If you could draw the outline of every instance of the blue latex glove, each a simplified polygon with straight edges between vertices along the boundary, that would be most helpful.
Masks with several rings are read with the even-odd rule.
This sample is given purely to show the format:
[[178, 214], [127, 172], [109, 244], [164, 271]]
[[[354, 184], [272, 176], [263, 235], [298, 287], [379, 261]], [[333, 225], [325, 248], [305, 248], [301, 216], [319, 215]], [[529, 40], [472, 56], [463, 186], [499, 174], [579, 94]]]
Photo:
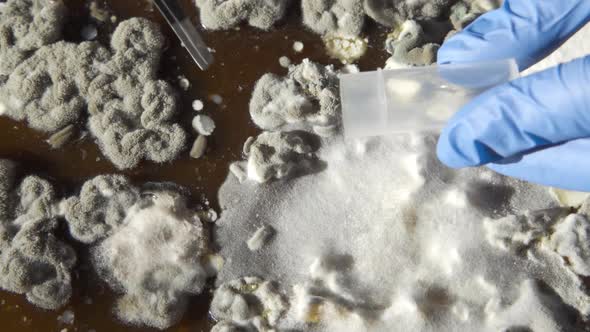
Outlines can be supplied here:
[[[503, 174], [542, 184], [573, 190], [590, 191], [590, 57], [585, 57], [514, 81], [490, 90], [473, 100], [452, 118], [442, 133], [438, 143], [437, 152], [439, 159], [447, 165], [454, 168], [483, 165]], [[590, 0], [506, 0], [501, 8], [483, 15], [465, 29], [444, 43], [438, 54], [438, 63], [469, 62], [494, 59], [515, 58], [519, 65], [520, 70], [524, 70], [551, 52], [590, 20]]]

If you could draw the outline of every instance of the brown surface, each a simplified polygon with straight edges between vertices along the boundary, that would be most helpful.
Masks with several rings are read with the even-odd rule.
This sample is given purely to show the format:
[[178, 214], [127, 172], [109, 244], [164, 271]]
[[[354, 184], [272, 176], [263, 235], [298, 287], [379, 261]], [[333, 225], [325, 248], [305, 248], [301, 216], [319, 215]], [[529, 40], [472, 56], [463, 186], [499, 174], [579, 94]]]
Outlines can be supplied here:
[[[216, 193], [226, 176], [229, 163], [241, 158], [241, 147], [246, 138], [257, 133], [248, 115], [248, 102], [254, 84], [259, 77], [267, 72], [285, 73], [285, 69], [279, 66], [278, 57], [286, 55], [296, 64], [306, 57], [324, 63], [338, 63], [327, 58], [319, 37], [302, 28], [297, 8], [292, 8], [286, 21], [270, 32], [262, 32], [246, 27], [226, 32], [209, 32], [204, 36], [209, 46], [215, 49], [216, 63], [206, 72], [201, 72], [182, 48], [157, 13], [149, 9], [148, 0], [109, 0], [109, 7], [120, 20], [132, 16], [145, 16], [160, 22], [170, 41], [170, 48], [166, 51], [162, 65], [162, 76], [174, 83], [181, 72], [191, 81], [189, 92], [182, 92], [182, 119], [190, 132], [190, 121], [195, 114], [191, 107], [192, 101], [197, 98], [205, 102], [205, 111], [216, 121], [217, 129], [211, 138], [208, 153], [200, 160], [191, 160], [186, 151], [179, 160], [164, 165], [146, 164], [125, 173], [136, 181], [172, 181], [190, 188], [197, 202], [209, 199], [216, 206]], [[59, 331], [66, 327], [70, 331], [147, 331], [147, 328], [130, 328], [116, 321], [110, 311], [114, 297], [105, 285], [98, 281], [87, 267], [83, 247], [79, 246], [80, 262], [74, 274], [74, 294], [68, 306], [56, 312], [44, 311], [29, 304], [23, 296], [0, 292], [0, 331]], [[86, 180], [99, 174], [118, 172], [100, 153], [91, 138], [70, 144], [59, 150], [51, 150], [45, 141], [46, 135], [30, 130], [23, 124], [0, 117], [0, 157], [13, 159], [20, 162], [26, 167], [53, 180], [66, 194], [70, 194]], [[181, 324], [169, 331], [208, 331], [211, 325], [207, 316], [209, 295], [195, 297]], [[386, 58], [382, 48], [386, 32], [370, 25], [372, 47], [360, 63], [362, 69], [371, 69], [382, 65]], [[72, 16], [66, 30], [67, 40], [77, 40], [80, 26], [87, 21], [86, 1], [66, 0]], [[57, 317], [65, 308], [75, 312], [75, 324], [69, 327], [58, 323]], [[113, 26], [103, 26], [99, 28], [101, 40], [107, 40]], [[295, 40], [304, 42], [304, 52], [298, 55], [291, 49]], [[208, 99], [214, 93], [223, 97], [223, 105], [217, 106]], [[190, 0], [183, 0], [185, 7], [190, 8]], [[196, 10], [192, 9], [192, 15], [196, 17]]]

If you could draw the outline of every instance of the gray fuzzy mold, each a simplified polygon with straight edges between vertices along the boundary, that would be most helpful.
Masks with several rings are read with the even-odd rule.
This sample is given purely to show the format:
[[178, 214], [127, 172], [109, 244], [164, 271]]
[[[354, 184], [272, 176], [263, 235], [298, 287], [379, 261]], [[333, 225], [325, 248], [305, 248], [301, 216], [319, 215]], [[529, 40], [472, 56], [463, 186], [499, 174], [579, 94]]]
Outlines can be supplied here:
[[302, 0], [303, 23], [313, 31], [321, 35], [325, 35], [330, 33], [334, 33], [355, 36], [360, 34], [364, 25], [365, 15], [362, 0]]
[[340, 123], [340, 101], [338, 93], [338, 79], [331, 67], [322, 66], [306, 59], [299, 65], [290, 67], [287, 77], [283, 77], [272, 74], [266, 74], [256, 83], [250, 103], [250, 114], [255, 124], [265, 130], [294, 129], [312, 129], [316, 132], [326, 133], [325, 128], [336, 129]]
[[403, 23], [398, 38], [388, 38], [386, 42], [386, 49], [392, 56], [388, 61], [389, 63], [394, 62], [398, 64], [414, 66], [422, 66], [432, 64], [436, 62], [436, 55], [440, 45], [426, 42], [424, 31], [418, 22], [410, 20]]
[[200, 14], [201, 24], [208, 29], [215, 30], [222, 30], [232, 28], [243, 22], [247, 22], [251, 26], [261, 29], [266, 30], [270, 29], [274, 24], [284, 16], [287, 8], [292, 0], [196, 0], [196, 4], [199, 9]]
[[164, 42], [164, 38], [156, 24], [144, 19], [134, 18], [121, 23], [113, 35], [111, 44], [115, 53], [110, 61], [104, 66], [102, 75], [95, 80], [89, 90], [90, 99], [88, 107], [90, 112], [89, 127], [91, 132], [96, 138], [103, 153], [120, 169], [127, 169], [135, 167], [144, 159], [159, 163], [170, 161], [176, 158], [185, 147], [187, 136], [185, 131], [175, 121], [177, 110], [177, 95], [169, 84], [156, 78], [156, 74]]
[[70, 272], [76, 261], [76, 255], [72, 248], [57, 238], [54, 233], [58, 226], [58, 222], [55, 216], [56, 204], [57, 200], [52, 185], [48, 182], [36, 176], [28, 176], [19, 182], [16, 176], [16, 164], [6, 160], [0, 160], [0, 287], [5, 290], [20, 294], [25, 294], [29, 302], [45, 309], [58, 309], [68, 302], [72, 292]]
[[[165, 39], [156, 24], [141, 18], [133, 18], [119, 24], [111, 39], [111, 50], [95, 42], [86, 42], [79, 44], [60, 42], [41, 47], [20, 62], [0, 86], [0, 100], [6, 115], [16, 120], [26, 121], [34, 129], [52, 133], [82, 120], [85, 110], [89, 113], [88, 126], [105, 156], [121, 170], [136, 167], [143, 159], [159, 163], [174, 160], [185, 147], [187, 136], [185, 131], [176, 123], [177, 105], [176, 91], [167, 83], [156, 78]], [[15, 5], [10, 2], [8, 7]]]
[[84, 183], [79, 196], [75, 196], [68, 199], [64, 202], [64, 213], [69, 226], [70, 232], [74, 238], [83, 243], [91, 244], [111, 235], [115, 229], [121, 225], [128, 209], [136, 203], [140, 199], [139, 190], [130, 184], [128, 180], [124, 176], [116, 175], [105, 175], [98, 176]]
[[66, 11], [65, 7], [61, 1], [39, 0], [8, 0], [0, 13], [0, 83], [6, 80], [7, 76], [10, 75], [15, 68], [34, 51], [44, 46], [52, 43], [60, 39]]
[[275, 179], [281, 179], [309, 173], [316, 171], [321, 168], [321, 164], [318, 160], [315, 154], [318, 148], [310, 135], [304, 132], [291, 131], [293, 132], [264, 132], [249, 144], [246, 151], [248, 157], [247, 170], [248, 177], [256, 182], [263, 183]]
[[401, 23], [409, 19], [424, 20], [429, 19], [440, 18], [458, 0], [364, 0], [364, 7], [367, 14], [369, 16], [379, 23], [383, 25], [391, 27]]

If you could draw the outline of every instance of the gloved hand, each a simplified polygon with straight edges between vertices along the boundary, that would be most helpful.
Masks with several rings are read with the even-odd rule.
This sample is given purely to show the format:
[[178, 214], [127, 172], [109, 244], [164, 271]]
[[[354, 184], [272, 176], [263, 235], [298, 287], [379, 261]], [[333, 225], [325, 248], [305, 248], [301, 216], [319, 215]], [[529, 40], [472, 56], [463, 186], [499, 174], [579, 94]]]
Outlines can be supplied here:
[[[438, 158], [448, 166], [456, 168], [487, 164], [489, 168], [503, 174], [542, 184], [573, 190], [590, 191], [590, 57], [587, 56], [491, 89], [473, 100], [452, 118], [440, 136], [437, 148]], [[524, 70], [551, 52], [590, 20], [590, 0], [506, 0], [501, 8], [483, 15], [465, 29], [444, 43], [438, 53], [438, 63], [452, 63], [511, 58], [516, 58], [520, 70]]]

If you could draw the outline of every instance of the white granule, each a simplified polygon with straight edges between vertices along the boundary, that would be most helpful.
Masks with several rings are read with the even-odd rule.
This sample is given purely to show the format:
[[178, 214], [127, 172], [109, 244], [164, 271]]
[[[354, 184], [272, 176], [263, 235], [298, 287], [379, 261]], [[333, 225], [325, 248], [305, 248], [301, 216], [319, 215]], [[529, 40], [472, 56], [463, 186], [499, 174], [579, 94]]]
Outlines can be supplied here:
[[220, 95], [216, 94], [214, 94], [210, 96], [211, 102], [212, 100], [215, 104], [220, 105], [223, 103], [223, 99]]
[[291, 61], [288, 57], [284, 56], [281, 56], [279, 59], [279, 63], [283, 68], [287, 68], [291, 65]]
[[303, 43], [299, 41], [295, 41], [293, 44], [293, 49], [294, 51], [299, 53], [302, 52], [304, 48], [304, 44]]
[[0, 116], [4, 114], [6, 111], [6, 105], [4, 103], [0, 103]]
[[257, 229], [247, 242], [247, 246], [251, 251], [255, 251], [260, 249], [264, 246], [270, 241], [274, 234], [274, 230], [271, 226], [264, 225]]
[[190, 82], [187, 78], [183, 76], [179, 76], [178, 78], [178, 82], [179, 86], [182, 90], [187, 91], [191, 85]]
[[205, 115], [198, 115], [193, 118], [192, 123], [192, 127], [200, 134], [206, 136], [208, 136], [212, 134], [215, 128], [215, 124], [214, 122], [209, 116]]
[[193, 110], [197, 111], [198, 112], [204, 109], [204, 103], [200, 100], [198, 100], [198, 99], [193, 101], [192, 106]]

